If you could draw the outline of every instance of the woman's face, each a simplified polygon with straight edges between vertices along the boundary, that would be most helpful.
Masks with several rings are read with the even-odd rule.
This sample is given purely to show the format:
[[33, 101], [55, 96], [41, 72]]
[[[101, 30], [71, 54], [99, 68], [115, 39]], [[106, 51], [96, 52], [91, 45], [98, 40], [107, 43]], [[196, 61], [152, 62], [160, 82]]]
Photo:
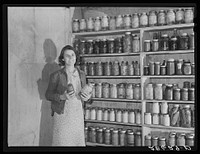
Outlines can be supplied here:
[[76, 55], [74, 51], [72, 50], [65, 50], [63, 57], [64, 56], [65, 65], [69, 65], [70, 66], [74, 65], [76, 61]]

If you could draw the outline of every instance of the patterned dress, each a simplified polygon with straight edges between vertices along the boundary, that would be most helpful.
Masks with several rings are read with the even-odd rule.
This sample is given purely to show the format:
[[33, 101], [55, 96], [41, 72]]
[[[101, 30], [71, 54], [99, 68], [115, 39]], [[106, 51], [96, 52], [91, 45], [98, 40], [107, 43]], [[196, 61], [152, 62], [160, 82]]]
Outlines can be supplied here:
[[55, 112], [53, 118], [53, 141], [52, 146], [85, 146], [84, 126], [84, 115], [83, 106], [80, 98], [78, 94], [80, 92], [81, 88], [81, 84], [78, 72], [76, 69], [71, 75], [69, 74], [71, 73], [67, 72], [68, 76], [68, 83], [72, 83], [73, 86], [75, 91], [75, 97], [69, 100], [66, 100], [65, 105], [64, 112], [65, 113], [60, 115]]

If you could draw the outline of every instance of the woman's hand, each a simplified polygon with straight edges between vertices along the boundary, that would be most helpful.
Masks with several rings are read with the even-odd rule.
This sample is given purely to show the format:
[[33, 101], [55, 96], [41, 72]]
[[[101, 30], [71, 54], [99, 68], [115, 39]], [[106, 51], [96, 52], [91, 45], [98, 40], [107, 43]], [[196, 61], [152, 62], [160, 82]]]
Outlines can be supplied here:
[[60, 100], [64, 100], [74, 98], [75, 97], [75, 93], [76, 92], [72, 91], [68, 93], [67, 92], [66, 90], [63, 95], [60, 95]]
[[88, 94], [82, 92], [81, 91], [80, 96], [83, 101], [88, 101], [91, 97], [92, 93]]

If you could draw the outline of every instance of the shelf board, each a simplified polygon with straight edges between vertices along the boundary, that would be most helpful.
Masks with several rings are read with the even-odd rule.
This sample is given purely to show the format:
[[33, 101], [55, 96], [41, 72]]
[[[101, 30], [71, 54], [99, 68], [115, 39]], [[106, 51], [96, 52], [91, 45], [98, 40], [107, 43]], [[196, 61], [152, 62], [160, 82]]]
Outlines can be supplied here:
[[[89, 146], [103, 146], [112, 147], [116, 145], [109, 144], [111, 145], [97, 143], [87, 142], [86, 141], [86, 145]], [[121, 145], [116, 146], [119, 147]]]
[[154, 51], [147, 52], [143, 52], [144, 54], [149, 55], [153, 55], [166, 54], [183, 54], [194, 53], [194, 50], [177, 50], [173, 51], [169, 50], [170, 51], [158, 51], [152, 52]]
[[179, 104], [193, 104], [196, 102], [194, 101], [185, 101], [179, 100], [181, 101], [171, 100], [143, 100], [146, 102], [165, 102]]
[[97, 123], [108, 124], [118, 125], [131, 126], [140, 127], [143, 125], [139, 124], [125, 123], [119, 122], [105, 121], [101, 120], [103, 121], [97, 120], [87, 120], [86, 118], [85, 122], [93, 123]]
[[109, 101], [122, 102], [139, 102], [140, 104], [141, 100], [125, 99], [115, 98], [92, 98], [92, 100], [97, 101]]
[[97, 79], [140, 79], [141, 76], [86, 76], [86, 78]]
[[194, 128], [190, 128], [178, 127], [167, 126], [157, 125], [144, 124], [145, 127], [154, 128], [152, 129], [156, 128], [159, 129], [172, 130], [179, 130], [190, 131], [194, 131]]
[[195, 75], [144, 75], [144, 77], [151, 78], [195, 78]]
[[80, 57], [115, 57], [118, 56], [116, 57], [125, 56], [139, 56], [140, 54], [140, 52], [136, 53], [113, 53], [99, 54], [81, 54]]

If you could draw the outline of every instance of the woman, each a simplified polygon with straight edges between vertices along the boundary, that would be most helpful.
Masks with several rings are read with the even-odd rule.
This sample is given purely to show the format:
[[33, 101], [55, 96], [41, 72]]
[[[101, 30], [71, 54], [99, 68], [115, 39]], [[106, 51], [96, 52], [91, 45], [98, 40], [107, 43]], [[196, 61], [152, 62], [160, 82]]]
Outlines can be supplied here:
[[[53, 118], [53, 141], [52, 146], [85, 146], [84, 127], [84, 113], [83, 108], [84, 102], [89, 102], [92, 94], [90, 93], [85, 93], [81, 91], [86, 84], [86, 80], [84, 72], [75, 66], [77, 54], [73, 47], [67, 44], [61, 51], [59, 58], [59, 65], [64, 66], [64, 67], [57, 71], [51, 74], [48, 87], [45, 95], [47, 100], [51, 101], [52, 114]], [[68, 84], [72, 84], [74, 91], [68, 92]]]

